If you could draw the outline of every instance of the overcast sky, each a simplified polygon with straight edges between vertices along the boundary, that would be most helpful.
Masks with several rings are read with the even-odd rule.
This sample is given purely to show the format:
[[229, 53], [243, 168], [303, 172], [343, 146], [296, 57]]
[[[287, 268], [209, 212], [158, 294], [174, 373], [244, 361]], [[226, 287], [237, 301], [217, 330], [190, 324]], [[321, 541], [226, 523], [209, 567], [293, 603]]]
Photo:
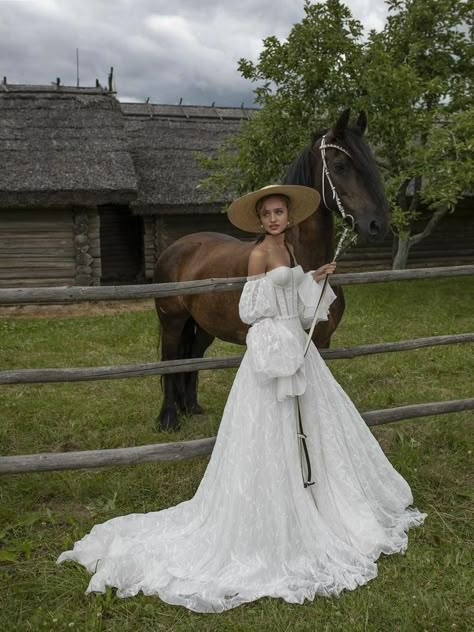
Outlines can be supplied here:
[[[153, 103], [178, 103], [182, 96], [184, 104], [217, 105], [253, 105], [252, 84], [240, 77], [237, 68], [238, 59], [244, 57], [256, 61], [262, 46], [262, 39], [270, 34], [285, 39], [294, 24], [304, 16], [302, 0], [0, 0], [0, 77], [6, 76], [9, 83], [47, 84], [60, 77], [63, 84], [76, 86], [76, 48], [79, 48], [80, 86], [94, 86], [96, 77], [106, 86], [108, 70], [113, 65], [118, 95], [121, 101], [144, 101], [148, 96]], [[362, 22], [366, 30], [383, 27], [387, 7], [382, 0], [345, 0], [356, 18]]]

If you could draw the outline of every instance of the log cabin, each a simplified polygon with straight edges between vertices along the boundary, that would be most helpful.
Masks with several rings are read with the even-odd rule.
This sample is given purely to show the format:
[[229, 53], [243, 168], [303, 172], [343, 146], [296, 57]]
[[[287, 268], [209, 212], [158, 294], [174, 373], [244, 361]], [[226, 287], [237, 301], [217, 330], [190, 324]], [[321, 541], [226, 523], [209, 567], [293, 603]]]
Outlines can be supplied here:
[[[133, 103], [119, 103], [114, 92], [101, 87], [79, 88], [55, 84], [47, 86], [14, 85], [3, 82], [0, 86], [0, 287], [120, 284], [150, 282], [157, 257], [167, 246], [182, 235], [203, 230], [224, 232], [246, 240], [250, 237], [231, 225], [222, 211], [230, 201], [230, 195], [214, 199], [199, 185], [206, 174], [197, 161], [197, 152], [214, 155], [227, 137], [238, 133], [240, 126], [256, 112], [253, 108]], [[410, 251], [409, 268], [472, 263], [474, 259], [474, 228], [473, 195], [465, 195], [453, 213], [446, 216], [433, 233]], [[356, 246], [340, 257], [340, 272], [391, 268], [394, 242], [390, 232], [381, 244], [370, 246]], [[422, 215], [413, 228], [420, 231], [428, 220]]]

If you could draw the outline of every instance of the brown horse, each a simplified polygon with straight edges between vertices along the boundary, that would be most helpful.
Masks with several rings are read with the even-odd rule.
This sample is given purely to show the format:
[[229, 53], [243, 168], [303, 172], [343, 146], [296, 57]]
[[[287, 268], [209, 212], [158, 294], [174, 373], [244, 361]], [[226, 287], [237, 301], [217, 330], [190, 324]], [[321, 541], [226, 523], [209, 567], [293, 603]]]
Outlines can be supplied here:
[[[322, 175], [322, 162], [319, 147], [322, 136], [326, 133], [326, 142], [336, 143], [344, 148], [350, 155], [333, 148], [326, 150], [326, 161], [332, 181], [347, 213], [353, 216], [359, 244], [382, 239], [389, 227], [388, 206], [379, 174], [369, 147], [363, 138], [367, 123], [366, 115], [361, 111], [355, 127], [348, 127], [350, 110], [345, 110], [332, 128], [315, 133], [311, 142], [292, 163], [284, 180], [285, 184], [299, 184], [314, 187], [321, 193]], [[161, 327], [162, 360], [201, 357], [216, 337], [229, 342], [244, 344], [248, 327], [240, 321], [238, 311], [240, 291], [226, 293], [175, 296], [156, 299], [156, 308]], [[153, 281], [158, 283], [187, 281], [210, 278], [243, 277], [247, 275], [248, 258], [256, 242], [244, 242], [224, 234], [209, 232], [202, 232], [185, 236], [172, 244], [159, 256]], [[319, 210], [287, 232], [288, 241], [293, 244], [296, 260], [305, 270], [316, 269], [333, 259], [335, 247], [333, 211], [338, 211], [326, 182], [326, 204], [321, 202]], [[162, 429], [178, 429], [179, 423], [177, 411], [190, 414], [202, 412], [197, 400], [197, 372], [164, 376], [164, 400], [158, 420]], [[322, 321], [316, 326], [313, 339], [318, 348], [328, 348], [331, 337], [342, 317], [345, 305], [342, 287], [335, 287], [337, 298], [331, 306], [328, 321]]]

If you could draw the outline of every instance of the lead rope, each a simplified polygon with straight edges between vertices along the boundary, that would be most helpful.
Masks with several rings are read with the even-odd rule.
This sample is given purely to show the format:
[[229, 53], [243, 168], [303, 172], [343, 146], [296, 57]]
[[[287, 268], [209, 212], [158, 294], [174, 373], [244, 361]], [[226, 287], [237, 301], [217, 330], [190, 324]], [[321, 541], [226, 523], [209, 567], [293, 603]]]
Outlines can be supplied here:
[[[330, 175], [326, 160], [326, 148], [335, 148], [344, 153], [351, 158], [350, 153], [344, 148], [335, 144], [326, 144], [324, 134], [319, 148], [321, 152], [322, 164], [322, 195], [323, 201], [327, 209], [330, 210], [326, 201], [325, 182], [327, 178], [333, 197], [343, 220], [350, 218], [351, 222], [351, 226], [344, 225], [343, 232], [338, 242], [333, 260], [335, 262], [341, 252], [347, 249], [358, 240], [354, 229], [355, 223], [354, 217], [346, 212], [338, 195]], [[307, 436], [304, 432], [300, 407], [299, 396], [296, 396], [296, 407], [297, 435], [299, 443], [299, 448], [301, 468], [304, 488], [306, 488], [316, 483], [311, 480], [312, 476], [311, 464], [306, 441]], [[309, 348], [317, 321], [319, 307], [323, 299], [328, 282], [328, 274], [325, 274], [324, 281], [320, 296], [316, 307], [311, 326], [306, 342], [303, 356], [305, 357]], [[303, 456], [306, 463], [306, 474], [303, 462]], [[353, 234], [348, 240], [348, 235], [351, 230]]]

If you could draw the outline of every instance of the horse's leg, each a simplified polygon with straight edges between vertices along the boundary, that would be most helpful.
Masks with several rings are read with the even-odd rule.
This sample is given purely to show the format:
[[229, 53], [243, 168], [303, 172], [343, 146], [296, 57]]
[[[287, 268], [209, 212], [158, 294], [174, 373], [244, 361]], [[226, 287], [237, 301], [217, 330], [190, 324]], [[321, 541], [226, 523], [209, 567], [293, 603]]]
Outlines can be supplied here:
[[[183, 410], [190, 414], [199, 414], [203, 412], [203, 408], [199, 405], [197, 397], [198, 371], [183, 374], [184, 380], [184, 389]], [[191, 358], [202, 358], [208, 347], [212, 344], [214, 337], [201, 328], [197, 325], [195, 325], [194, 335], [190, 355]]]
[[[196, 333], [196, 324], [193, 318], [189, 317], [183, 328], [179, 343], [178, 354], [178, 359], [189, 359], [193, 357], [192, 354], [193, 346]], [[188, 373], [175, 374], [175, 400], [180, 412], [186, 413], [190, 412], [186, 404], [186, 389]]]
[[[177, 374], [167, 374], [162, 377], [163, 393], [163, 402], [161, 410], [157, 420], [157, 430], [175, 430], [179, 429], [179, 421], [176, 406], [176, 402], [179, 390]], [[161, 357], [162, 361], [179, 359], [182, 334], [185, 326], [187, 318], [175, 318], [165, 319], [161, 317]]]

